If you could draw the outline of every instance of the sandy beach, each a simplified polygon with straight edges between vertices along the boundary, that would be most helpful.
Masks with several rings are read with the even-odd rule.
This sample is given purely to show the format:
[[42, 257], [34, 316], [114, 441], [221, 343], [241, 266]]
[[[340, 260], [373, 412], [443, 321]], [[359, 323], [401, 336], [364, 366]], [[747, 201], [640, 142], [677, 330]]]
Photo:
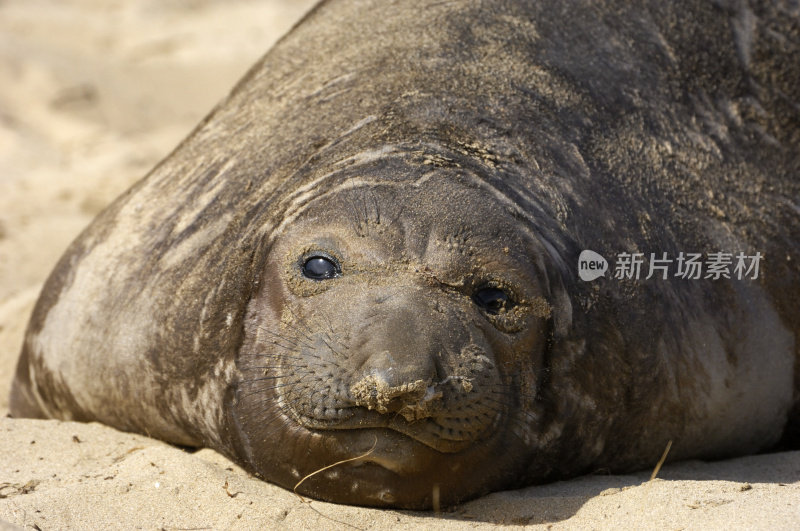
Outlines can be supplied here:
[[0, 425], [0, 529], [488, 529], [524, 527], [534, 529], [800, 529], [800, 452], [769, 454], [711, 463], [695, 461], [669, 464], [650, 482], [651, 469], [625, 476], [593, 475], [564, 482], [493, 494], [439, 514], [357, 508], [303, 499], [291, 492], [256, 479], [212, 450], [186, 451], [143, 436], [125, 433], [97, 424], [6, 418], [8, 393], [27, 319], [43, 282], [67, 245], [104, 207], [168, 154], [244, 73], [315, 2], [279, 0], [217, 2], [210, 0], [0, 0]]

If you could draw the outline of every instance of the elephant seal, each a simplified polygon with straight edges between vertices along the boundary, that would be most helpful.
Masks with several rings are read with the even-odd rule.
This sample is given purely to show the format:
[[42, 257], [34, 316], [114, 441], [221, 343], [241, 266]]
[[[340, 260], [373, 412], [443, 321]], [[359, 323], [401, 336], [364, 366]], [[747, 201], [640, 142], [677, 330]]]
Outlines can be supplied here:
[[[451, 504], [491, 491], [603, 470], [618, 472], [653, 466], [671, 440], [670, 458], [719, 458], [797, 443], [800, 310], [800, 14], [789, 3], [762, 1], [431, 1], [397, 2], [332, 0], [319, 5], [263, 58], [229, 95], [167, 159], [102, 213], [68, 249], [44, 287], [28, 328], [11, 399], [12, 415], [101, 422], [182, 445], [213, 447], [264, 479], [317, 498], [352, 504], [417, 508]], [[667, 269], [638, 279], [619, 264], [640, 255]], [[700, 276], [679, 274], [695, 254], [708, 263]], [[603, 273], [592, 281], [578, 276], [583, 265]], [[579, 260], [585, 250], [617, 263]], [[750, 258], [745, 275], [733, 265], [738, 255]]]

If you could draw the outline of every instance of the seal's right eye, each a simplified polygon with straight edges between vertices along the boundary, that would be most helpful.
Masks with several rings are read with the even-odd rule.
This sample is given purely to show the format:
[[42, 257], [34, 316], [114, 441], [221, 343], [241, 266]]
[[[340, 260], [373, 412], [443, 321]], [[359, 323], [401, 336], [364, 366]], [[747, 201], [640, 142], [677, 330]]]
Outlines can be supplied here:
[[510, 309], [513, 304], [508, 294], [504, 291], [500, 289], [492, 287], [486, 287], [477, 291], [474, 295], [474, 300], [483, 310], [492, 315], [496, 315], [501, 313]]
[[301, 267], [303, 275], [307, 278], [314, 280], [324, 280], [337, 277], [342, 273], [339, 266], [333, 259], [323, 256], [311, 256], [305, 260]]

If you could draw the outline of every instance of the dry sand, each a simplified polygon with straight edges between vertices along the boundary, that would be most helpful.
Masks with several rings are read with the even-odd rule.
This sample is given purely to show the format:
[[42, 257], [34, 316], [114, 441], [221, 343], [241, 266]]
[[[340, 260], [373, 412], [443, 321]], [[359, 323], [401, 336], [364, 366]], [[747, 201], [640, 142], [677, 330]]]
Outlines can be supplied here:
[[[0, 0], [0, 416], [7, 411], [7, 394], [25, 322], [43, 280], [66, 246], [95, 214], [170, 151], [258, 57], [310, 7], [312, 1], [110, 0]], [[255, 529], [259, 528], [326, 529], [494, 528], [499, 526], [586, 529], [623, 528], [695, 529], [718, 528], [800, 528], [800, 452], [756, 456], [715, 463], [687, 462], [665, 467], [654, 482], [648, 482], [649, 471], [627, 476], [592, 476], [549, 485], [493, 494], [441, 515], [355, 508], [301, 500], [292, 493], [252, 478], [210, 449], [190, 453], [145, 437], [119, 432], [100, 425], [2, 418], [0, 422], [0, 529]]]

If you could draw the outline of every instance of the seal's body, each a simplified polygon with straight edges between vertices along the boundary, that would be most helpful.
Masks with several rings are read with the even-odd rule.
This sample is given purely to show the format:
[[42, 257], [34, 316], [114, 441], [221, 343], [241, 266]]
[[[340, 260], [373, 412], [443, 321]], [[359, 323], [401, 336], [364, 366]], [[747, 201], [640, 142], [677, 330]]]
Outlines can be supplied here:
[[[451, 503], [494, 490], [604, 469], [618, 471], [652, 466], [672, 439], [671, 459], [726, 457], [770, 448], [797, 429], [800, 256], [800, 15], [780, 2], [476, 1], [395, 3], [324, 1], [256, 65], [225, 101], [160, 166], [107, 209], [69, 248], [44, 287], [28, 330], [11, 398], [12, 415], [99, 421], [180, 444], [215, 448], [266, 479], [288, 487], [327, 465], [350, 459], [302, 481], [297, 490], [327, 500], [368, 505], [419, 507]], [[614, 269], [592, 282], [579, 279], [579, 256], [586, 249], [607, 257], [644, 255], [641, 278]], [[698, 279], [675, 271], [692, 252], [732, 263], [725, 274], [705, 269]], [[736, 269], [738, 255], [761, 258], [759, 271]], [[646, 280], [647, 265], [664, 265]]]

